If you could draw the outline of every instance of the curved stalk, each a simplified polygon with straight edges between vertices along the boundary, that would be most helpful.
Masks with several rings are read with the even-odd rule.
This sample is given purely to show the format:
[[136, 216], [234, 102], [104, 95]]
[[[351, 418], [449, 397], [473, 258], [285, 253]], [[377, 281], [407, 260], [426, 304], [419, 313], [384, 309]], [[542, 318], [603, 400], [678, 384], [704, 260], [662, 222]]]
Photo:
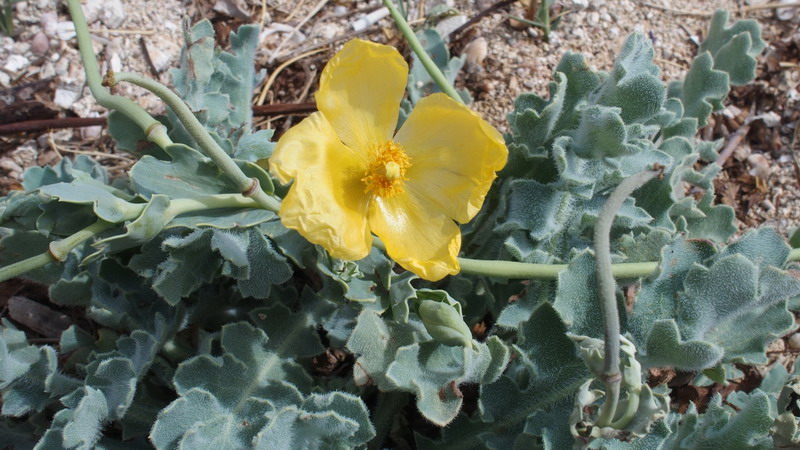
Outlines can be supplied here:
[[[0, 282], [19, 276], [25, 273], [42, 267], [52, 262], [59, 263], [65, 261], [68, 256], [69, 252], [81, 244], [113, 226], [126, 221], [136, 219], [144, 210], [146, 204], [131, 204], [131, 212], [122, 217], [119, 222], [113, 223], [101, 220], [61, 240], [49, 243], [48, 251], [0, 268]], [[193, 198], [173, 199], [165, 212], [165, 216], [174, 218], [182, 214], [212, 209], [225, 208], [258, 208], [256, 201], [239, 194], [220, 194]]]
[[165, 127], [151, 116], [137, 104], [129, 99], [111, 94], [108, 89], [102, 86], [100, 71], [91, 43], [91, 38], [86, 21], [81, 8], [79, 0], [67, 0], [68, 8], [74, 25], [80, 53], [85, 70], [87, 83], [93, 96], [99, 104], [109, 109], [118, 111], [124, 114], [141, 128], [145, 133], [150, 141], [163, 148], [173, 143], [168, 136]]
[[384, 5], [387, 7], [398, 28], [404, 36], [406, 40], [428, 73], [441, 90], [456, 101], [463, 104], [463, 100], [426, 52], [408, 23], [401, 13], [397, 8], [392, 0], [383, 0]]
[[174, 112], [184, 126], [198, 144], [222, 171], [233, 181], [243, 194], [254, 199], [260, 207], [277, 213], [280, 207], [280, 201], [268, 195], [259, 188], [255, 179], [247, 177], [233, 160], [217, 143], [209, 134], [182, 99], [168, 88], [157, 81], [131, 73], [121, 72], [107, 76], [107, 80], [112, 83], [128, 82], [148, 90], [163, 100]]
[[634, 191], [659, 174], [661, 170], [655, 169], [639, 173], [628, 178], [618, 185], [605, 203], [599, 214], [594, 230], [595, 256], [595, 272], [604, 325], [604, 369], [602, 379], [606, 386], [606, 400], [603, 404], [596, 424], [601, 428], [612, 424], [619, 399], [621, 378], [619, 366], [620, 362], [620, 330], [619, 315], [616, 298], [616, 284], [612, 270], [610, 236], [611, 226], [616, 215], [624, 202]]
[[[567, 269], [568, 264], [538, 264], [496, 260], [480, 260], [465, 258], [458, 258], [461, 265], [461, 273], [511, 279], [553, 279], [558, 278], [559, 273]], [[638, 278], [648, 276], [657, 270], [659, 262], [643, 262], [641, 263], [620, 263], [612, 265], [612, 274], [613, 278], [625, 279]]]
[[52, 262], [59, 263], [65, 261], [70, 251], [86, 241], [90, 239], [114, 225], [113, 223], [98, 220], [97, 222], [68, 237], [58, 241], [51, 242], [47, 251], [40, 254], [12, 264], [4, 267], [0, 268], [0, 282], [16, 277], [30, 271], [44, 266]]

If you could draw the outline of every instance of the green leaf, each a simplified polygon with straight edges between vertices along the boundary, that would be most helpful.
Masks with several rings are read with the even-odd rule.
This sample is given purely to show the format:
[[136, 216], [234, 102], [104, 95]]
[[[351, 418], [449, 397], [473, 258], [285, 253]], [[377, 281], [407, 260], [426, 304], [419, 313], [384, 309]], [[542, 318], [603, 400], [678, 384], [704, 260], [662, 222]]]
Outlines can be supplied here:
[[124, 233], [119, 234], [99, 240], [92, 245], [99, 250], [95, 254], [89, 256], [88, 260], [94, 259], [101, 254], [111, 254], [142, 245], [150, 241], [160, 233], [171, 219], [173, 214], [169, 213], [170, 199], [166, 196], [158, 194], [152, 196], [139, 217], [126, 225]]
[[[506, 374], [493, 383], [482, 385], [479, 402], [480, 420], [471, 420], [462, 415], [442, 432], [442, 440], [436, 443], [436, 448], [449, 449], [484, 448], [487, 442], [515, 442], [531, 444], [531, 433], [544, 437], [550, 442], [570, 442], [568, 420], [538, 421], [550, 411], [557, 411], [553, 415], [564, 417], [562, 406], [567, 405], [571, 408], [573, 395], [586, 379], [587, 373], [582, 361], [575, 354], [574, 344], [566, 335], [566, 329], [556, 311], [547, 303], [542, 303], [535, 310], [530, 320], [521, 325], [520, 331], [519, 352]], [[530, 432], [523, 435], [523, 428]]]
[[118, 197], [105, 186], [93, 183], [79, 182], [59, 183], [42, 187], [39, 191], [44, 194], [56, 198], [61, 202], [92, 206], [92, 210], [97, 217], [111, 223], [118, 223], [140, 211], [141, 207]]
[[[0, 239], [0, 266], [6, 266], [19, 261], [47, 252], [49, 247], [50, 239], [39, 233], [34, 231], [15, 231]], [[42, 267], [29, 271], [22, 275], [23, 278], [33, 280], [43, 284], [54, 284], [60, 279], [61, 273], [63, 268], [56, 264], [48, 264]]]
[[50, 395], [47, 388], [47, 380], [56, 370], [57, 356], [54, 350], [48, 346], [39, 347], [28, 344], [24, 332], [17, 330], [7, 319], [2, 319], [2, 327], [0, 327], [0, 392], [2, 392], [2, 414], [6, 416], [21, 417], [33, 411], [41, 411], [54, 400]]
[[727, 96], [729, 89], [729, 75], [725, 72], [713, 70], [714, 61], [712, 55], [706, 52], [695, 58], [683, 82], [673, 84], [670, 88], [671, 95], [680, 99], [684, 107], [685, 116], [697, 119], [699, 128], [705, 126], [710, 113], [722, 107], [721, 102]]
[[326, 394], [312, 394], [298, 407], [291, 406], [283, 408], [255, 438], [254, 447], [268, 449], [308, 449], [342, 447], [353, 448], [364, 444], [374, 437], [375, 431], [369, 420], [368, 410], [359, 397], [341, 392], [334, 392]]
[[708, 34], [698, 50], [698, 53], [709, 52], [715, 59], [714, 69], [723, 71], [729, 74], [732, 85], [741, 85], [751, 82], [755, 77], [756, 58], [767, 45], [762, 39], [760, 25], [754, 20], [739, 20], [729, 27], [725, 26], [728, 20], [729, 12], [724, 10], [717, 10], [712, 18]]
[[659, 78], [660, 72], [659, 68], [653, 64], [654, 51], [650, 39], [639, 33], [634, 33], [627, 38], [615, 61], [611, 74], [596, 94], [596, 103], [619, 108], [620, 118], [627, 124], [646, 121], [660, 110], [666, 95], [666, 87]]
[[[172, 161], [164, 161], [151, 156], [143, 156], [131, 169], [131, 180], [135, 191], [146, 198], [158, 194], [166, 195], [172, 198], [191, 198], [222, 193], [236, 193], [241, 192], [220, 169], [210, 159], [192, 148], [182, 144], [174, 144], [165, 149]], [[274, 189], [270, 178], [260, 167], [250, 162], [241, 161], [237, 162], [246, 175], [258, 178], [262, 190], [269, 194]]]
[[[186, 42], [180, 58], [180, 68], [170, 70], [176, 91], [195, 113], [199, 119], [229, 153], [236, 147], [241, 137], [250, 133], [252, 125], [252, 111], [250, 102], [254, 88], [260, 79], [256, 74], [253, 63], [258, 42], [259, 26], [243, 25], [230, 34], [231, 52], [225, 52], [215, 49], [214, 31], [210, 21], [203, 20], [184, 32]], [[171, 123], [179, 124], [172, 114]]]
[[113, 110], [109, 114], [107, 120], [107, 125], [109, 133], [116, 143], [116, 148], [138, 155], [147, 154], [163, 159], [168, 156], [158, 146], [148, 140], [143, 130], [123, 113]]
[[572, 334], [594, 337], [603, 337], [603, 323], [597, 319], [602, 316], [597, 286], [595, 279], [595, 257], [590, 251], [585, 251], [571, 261], [567, 269], [559, 274], [557, 292], [552, 306], [557, 311]]
[[794, 320], [786, 308], [786, 300], [800, 293], [800, 280], [768, 263], [785, 259], [788, 249], [785, 244], [779, 243], [773, 230], [766, 229], [750, 233], [718, 254], [706, 243], [677, 241], [664, 249], [662, 256], [663, 265], [658, 275], [644, 282], [629, 319], [629, 329], [643, 354], [642, 363], [647, 366], [670, 366], [686, 370], [698, 370], [712, 367], [722, 359], [727, 362], [766, 363], [764, 352], [767, 344], [790, 329]]
[[[203, 443], [213, 443], [227, 447], [250, 447], [259, 439], [258, 434], [278, 425], [292, 429], [302, 424], [295, 422], [288, 424], [272, 423], [282, 417], [281, 412], [287, 408], [303, 409], [308, 407], [302, 393], [310, 388], [310, 378], [296, 362], [280, 357], [295, 343], [291, 338], [272, 345], [264, 332], [244, 322], [224, 325], [220, 337], [222, 356], [199, 355], [181, 364], [175, 374], [174, 383], [180, 397], [161, 412], [154, 426], [150, 438], [157, 448], [172, 448], [176, 446]], [[338, 401], [344, 403], [351, 412], [354, 408], [351, 403], [361, 401], [349, 396], [341, 400], [329, 399], [330, 409], [324, 410], [319, 399], [308, 401], [320, 410], [336, 413]], [[360, 433], [357, 428], [352, 434], [360, 436], [371, 435], [369, 431]], [[281, 349], [278, 353], [271, 351], [270, 347]]]
[[[440, 70], [449, 84], [453, 85], [466, 60], [466, 56], [451, 57], [446, 43], [435, 29], [428, 28], [418, 31], [416, 35], [426, 53], [430, 56], [434, 63]], [[416, 55], [412, 53], [412, 61], [409, 73], [407, 89], [410, 101], [412, 105], [416, 104], [421, 98], [441, 90], [431, 77]], [[467, 90], [457, 90], [466, 104], [471, 103], [472, 99]]]
[[669, 426], [675, 431], [661, 444], [668, 449], [679, 445], [694, 448], [745, 448], [768, 449], [773, 448], [770, 430], [773, 420], [769, 396], [758, 390], [745, 395], [745, 403], [736, 410], [729, 406], [723, 406], [721, 396], [715, 393], [704, 414], [697, 414], [693, 404], [685, 415], [671, 413], [668, 420]]

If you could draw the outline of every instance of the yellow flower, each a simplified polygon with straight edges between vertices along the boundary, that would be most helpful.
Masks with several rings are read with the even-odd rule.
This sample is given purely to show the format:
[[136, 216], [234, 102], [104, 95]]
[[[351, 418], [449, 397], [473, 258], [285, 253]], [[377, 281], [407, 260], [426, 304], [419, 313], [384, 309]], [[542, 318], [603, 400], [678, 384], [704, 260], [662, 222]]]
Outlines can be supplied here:
[[421, 100], [398, 132], [394, 135], [408, 74], [408, 66], [397, 50], [392, 47], [354, 39], [347, 43], [324, 68], [316, 98], [318, 111], [288, 131], [279, 141], [270, 160], [270, 170], [283, 183], [294, 182], [283, 202], [279, 214], [284, 226], [298, 231], [311, 242], [323, 246], [333, 257], [350, 260], [362, 259], [370, 252], [373, 232], [383, 241], [389, 256], [406, 269], [425, 279], [434, 281], [459, 271], [458, 254], [461, 242], [460, 229], [454, 221], [465, 223], [476, 215], [497, 172], [506, 164], [507, 150], [499, 132], [466, 107], [442, 94], [434, 94]]

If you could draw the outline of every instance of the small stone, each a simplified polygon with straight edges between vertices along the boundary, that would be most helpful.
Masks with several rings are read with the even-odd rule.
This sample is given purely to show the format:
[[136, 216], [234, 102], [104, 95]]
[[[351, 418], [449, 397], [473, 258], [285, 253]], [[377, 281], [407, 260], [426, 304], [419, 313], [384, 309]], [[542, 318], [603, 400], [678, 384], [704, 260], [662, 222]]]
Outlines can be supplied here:
[[341, 28], [337, 25], [332, 23], [328, 23], [317, 27], [316, 31], [316, 35], [325, 40], [329, 40], [342, 33]]
[[18, 54], [13, 54], [8, 57], [5, 65], [3, 66], [4, 70], [14, 73], [19, 72], [23, 69], [27, 67], [29, 64], [28, 58], [25, 57]]
[[87, 0], [84, 4], [84, 9], [88, 24], [99, 20], [105, 26], [111, 28], [119, 28], [123, 23], [126, 17], [124, 8], [121, 0]]
[[595, 11], [593, 11], [589, 13], [588, 18], [588, 22], [593, 25], [595, 25], [599, 23], [600, 18], [600, 14]]
[[110, 69], [114, 72], [121, 72], [122, 70], [122, 63], [118, 53], [114, 53], [110, 58], [109, 61], [109, 65]]
[[767, 348], [767, 352], [781, 352], [785, 351], [786, 347], [786, 342], [782, 339], [778, 339], [769, 344]]
[[241, 0], [217, 0], [213, 6], [213, 10], [241, 20], [249, 21], [251, 19], [249, 14], [247, 11], [247, 5]]
[[172, 60], [171, 56], [166, 52], [161, 50], [160, 46], [148, 46], [148, 53], [153, 64], [157, 71], [160, 73], [166, 70], [169, 66]]
[[56, 29], [55, 33], [58, 38], [65, 41], [68, 41], [72, 39], [76, 36], [75, 30], [73, 22], [69, 21], [65, 21], [63, 22], [58, 22], [56, 25]]
[[81, 86], [75, 85], [65, 85], [60, 86], [56, 89], [53, 102], [60, 107], [67, 109], [71, 109], [74, 103], [79, 97], [82, 91]]
[[467, 62], [481, 66], [488, 53], [488, 43], [484, 37], [478, 37], [469, 43], [464, 49], [463, 53], [466, 57]]
[[734, 150], [733, 155], [734, 158], [739, 161], [743, 161], [747, 159], [751, 155], [752, 151], [750, 145], [745, 143], [741, 143], [743, 144], [738, 145], [736, 149]]
[[760, 178], [767, 178], [770, 172], [770, 163], [768, 159], [762, 154], [758, 153], [753, 153], [746, 159], [751, 167], [749, 174]]
[[41, 15], [40, 22], [42, 29], [44, 33], [51, 37], [57, 37], [57, 31], [58, 17], [56, 13], [52, 12], [46, 12]]
[[788, 342], [789, 347], [792, 349], [796, 350], [800, 350], [800, 332], [798, 332], [789, 337]]
[[[775, 11], [776, 16], [779, 20], [786, 21], [793, 19], [797, 13], [796, 7], [787, 7], [785, 8], [777, 8]], [[778, 3], [791, 3], [791, 0], [782, 0]]]
[[14, 173], [12, 172], [23, 173], [23, 168], [11, 159], [6, 157], [0, 159], [0, 168], [8, 173]]
[[31, 41], [31, 50], [35, 55], [40, 56], [46, 54], [49, 49], [50, 44], [47, 35], [43, 32], [37, 32], [33, 37]]
[[453, 31], [462, 25], [469, 19], [464, 15], [456, 15], [445, 18], [435, 25], [436, 30], [441, 36], [446, 37]]
[[30, 43], [23, 41], [19, 41], [14, 43], [11, 49], [13, 53], [20, 55], [24, 55], [29, 52], [31, 46]]

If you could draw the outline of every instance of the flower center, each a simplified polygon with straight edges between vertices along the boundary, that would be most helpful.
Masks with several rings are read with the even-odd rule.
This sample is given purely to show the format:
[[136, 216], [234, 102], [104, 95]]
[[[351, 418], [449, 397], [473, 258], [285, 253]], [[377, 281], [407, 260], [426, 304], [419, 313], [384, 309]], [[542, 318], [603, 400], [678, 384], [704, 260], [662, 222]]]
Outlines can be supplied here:
[[362, 180], [366, 185], [365, 192], [370, 192], [379, 197], [390, 197], [403, 192], [406, 171], [411, 166], [410, 159], [399, 145], [392, 141], [389, 141], [376, 147], [371, 153], [371, 160], [368, 166], [366, 175]]

